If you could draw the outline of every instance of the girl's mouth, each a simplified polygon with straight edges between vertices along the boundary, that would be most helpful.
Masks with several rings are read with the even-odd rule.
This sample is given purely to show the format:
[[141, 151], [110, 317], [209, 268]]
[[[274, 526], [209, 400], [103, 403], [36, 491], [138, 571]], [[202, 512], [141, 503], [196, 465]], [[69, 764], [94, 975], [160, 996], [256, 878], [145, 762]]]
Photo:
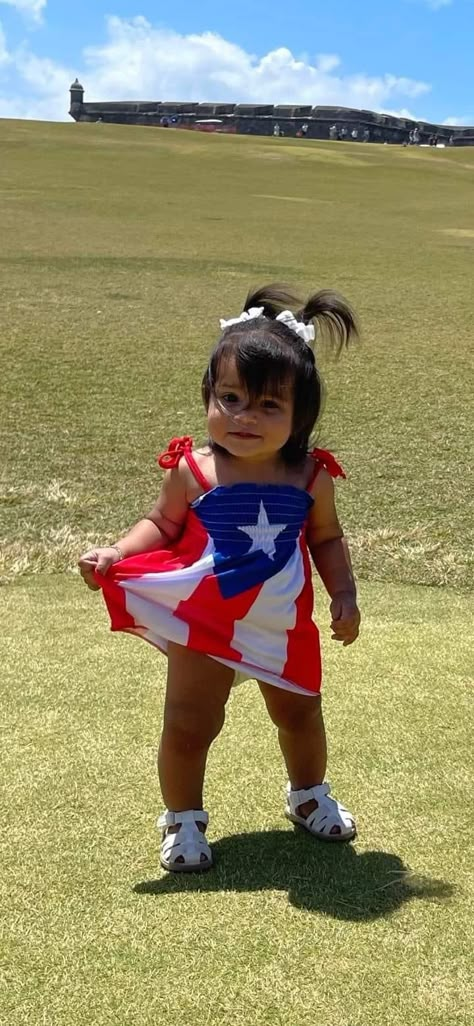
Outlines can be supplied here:
[[257, 439], [261, 437], [259, 435], [248, 432], [240, 431], [242, 432], [230, 432], [230, 434], [234, 437], [244, 438], [251, 439]]

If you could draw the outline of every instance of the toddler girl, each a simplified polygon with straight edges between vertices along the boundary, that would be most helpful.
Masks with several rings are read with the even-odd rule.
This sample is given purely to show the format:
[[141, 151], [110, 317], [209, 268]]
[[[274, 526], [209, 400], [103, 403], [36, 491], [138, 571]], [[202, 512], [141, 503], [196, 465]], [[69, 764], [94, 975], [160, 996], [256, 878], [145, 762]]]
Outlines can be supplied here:
[[357, 334], [354, 316], [346, 301], [329, 290], [313, 294], [295, 315], [288, 308], [298, 301], [280, 286], [267, 286], [248, 296], [242, 315], [220, 323], [222, 331], [203, 378], [202, 393], [207, 415], [209, 443], [194, 449], [191, 437], [174, 438], [158, 461], [165, 472], [161, 492], [153, 510], [114, 545], [92, 549], [79, 559], [80, 572], [90, 588], [103, 590], [113, 629], [140, 635], [168, 655], [167, 684], [158, 766], [162, 793], [167, 809], [157, 822], [162, 830], [161, 865], [171, 871], [207, 870], [212, 866], [212, 852], [205, 835], [209, 815], [202, 809], [204, 776], [208, 749], [223, 727], [226, 701], [234, 683], [256, 678], [277, 734], [289, 776], [286, 815], [322, 841], [349, 841], [357, 834], [353, 817], [331, 794], [326, 779], [326, 741], [320, 701], [321, 666], [318, 630], [314, 622], [310, 556], [329, 594], [332, 637], [347, 646], [357, 639], [360, 619], [349, 553], [335, 509], [333, 479], [345, 474], [330, 452], [310, 447], [310, 437], [321, 407], [321, 384], [312, 347], [317, 322], [339, 349]]

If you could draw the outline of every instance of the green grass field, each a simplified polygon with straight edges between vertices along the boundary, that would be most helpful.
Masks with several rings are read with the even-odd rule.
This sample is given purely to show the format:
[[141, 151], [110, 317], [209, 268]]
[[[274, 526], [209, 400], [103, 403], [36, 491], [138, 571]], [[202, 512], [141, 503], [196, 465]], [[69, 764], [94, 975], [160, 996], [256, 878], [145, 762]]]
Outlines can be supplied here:
[[329, 395], [319, 437], [343, 458], [350, 483], [340, 490], [341, 509], [361, 577], [470, 588], [472, 567], [472, 432], [472, 271], [474, 251], [474, 150], [440, 151], [220, 136], [98, 125], [54, 125], [2, 122], [0, 178], [3, 372], [1, 380], [3, 495], [3, 575], [66, 569], [84, 544], [105, 534], [111, 538], [153, 501], [158, 484], [153, 457], [174, 433], [205, 434], [198, 387], [211, 345], [218, 336], [218, 317], [237, 314], [250, 284], [282, 278], [307, 290], [329, 284], [345, 292], [360, 313], [364, 344], [336, 366], [323, 362]]
[[[0, 1022], [6, 1026], [164, 1026], [202, 1022], [209, 1026], [459, 1026], [469, 1021], [472, 949], [470, 819], [472, 768], [468, 697], [472, 674], [472, 452], [473, 422], [472, 271], [474, 252], [474, 150], [429, 150], [224, 136], [100, 125], [0, 122], [1, 330], [1, 547], [3, 770], [2, 892], [4, 985], [0, 992]], [[206, 795], [217, 867], [205, 877], [175, 878], [160, 871], [153, 821], [160, 808], [153, 769], [163, 700], [164, 660], [138, 641], [108, 634], [105, 610], [73, 574], [78, 553], [90, 543], [111, 541], [151, 505], [160, 483], [154, 457], [173, 434], [205, 435], [198, 385], [221, 317], [236, 315], [250, 285], [276, 280], [310, 289], [335, 285], [351, 299], [361, 318], [363, 342], [337, 363], [320, 353], [328, 394], [318, 439], [342, 459], [349, 476], [337, 491], [361, 586], [364, 628], [358, 644], [344, 651], [329, 642], [325, 597], [318, 591], [317, 614], [323, 633], [331, 783], [358, 818], [359, 836], [354, 846], [322, 846], [283, 820], [284, 778], [275, 737], [251, 684], [234, 693], [223, 734], [211, 752]]]

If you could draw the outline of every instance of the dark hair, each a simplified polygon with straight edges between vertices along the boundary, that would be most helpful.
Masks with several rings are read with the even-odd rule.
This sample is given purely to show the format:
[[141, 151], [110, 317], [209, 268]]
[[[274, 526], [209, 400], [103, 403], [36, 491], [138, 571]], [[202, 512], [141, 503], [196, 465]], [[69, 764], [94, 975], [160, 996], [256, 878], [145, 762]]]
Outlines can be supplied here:
[[[263, 314], [256, 318], [228, 326], [214, 347], [202, 383], [202, 396], [207, 410], [215, 387], [222, 360], [230, 356], [234, 357], [238, 374], [252, 401], [265, 393], [278, 395], [290, 379], [293, 385], [294, 410], [292, 432], [280, 453], [286, 464], [298, 464], [307, 456], [310, 436], [320, 412], [322, 399], [322, 386], [313, 351], [309, 344], [276, 317], [284, 309], [293, 309], [302, 302], [285, 286], [275, 284], [262, 287], [248, 294], [243, 311], [248, 311], [253, 307], [263, 307]], [[338, 354], [358, 333], [355, 316], [348, 302], [341, 296], [331, 290], [322, 290], [310, 296], [306, 302], [295, 314], [296, 320], [307, 324], [315, 320]], [[215, 450], [226, 452], [219, 445], [211, 443]]]

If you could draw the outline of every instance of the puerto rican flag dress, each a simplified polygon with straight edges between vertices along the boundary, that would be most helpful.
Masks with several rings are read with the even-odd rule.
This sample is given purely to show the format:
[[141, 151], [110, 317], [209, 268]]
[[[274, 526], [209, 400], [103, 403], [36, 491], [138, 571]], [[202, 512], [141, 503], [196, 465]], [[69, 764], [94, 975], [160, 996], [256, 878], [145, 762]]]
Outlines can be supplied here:
[[[95, 579], [102, 589], [113, 631], [125, 631], [142, 637], [166, 654], [168, 642], [174, 642], [213, 657], [246, 678], [260, 680], [294, 692], [316, 695], [321, 687], [321, 660], [318, 628], [313, 621], [313, 593], [310, 559], [305, 539], [307, 517], [314, 500], [308, 491], [289, 485], [243, 483], [211, 487], [192, 456], [192, 439], [187, 436], [174, 439], [158, 461], [164, 470], [176, 466], [184, 457], [204, 492], [190, 504], [182, 535], [170, 547], [131, 556], [113, 564], [105, 576], [96, 572]], [[310, 488], [323, 465], [333, 477], [346, 475], [331, 454], [316, 448], [311, 452], [315, 465]]]

